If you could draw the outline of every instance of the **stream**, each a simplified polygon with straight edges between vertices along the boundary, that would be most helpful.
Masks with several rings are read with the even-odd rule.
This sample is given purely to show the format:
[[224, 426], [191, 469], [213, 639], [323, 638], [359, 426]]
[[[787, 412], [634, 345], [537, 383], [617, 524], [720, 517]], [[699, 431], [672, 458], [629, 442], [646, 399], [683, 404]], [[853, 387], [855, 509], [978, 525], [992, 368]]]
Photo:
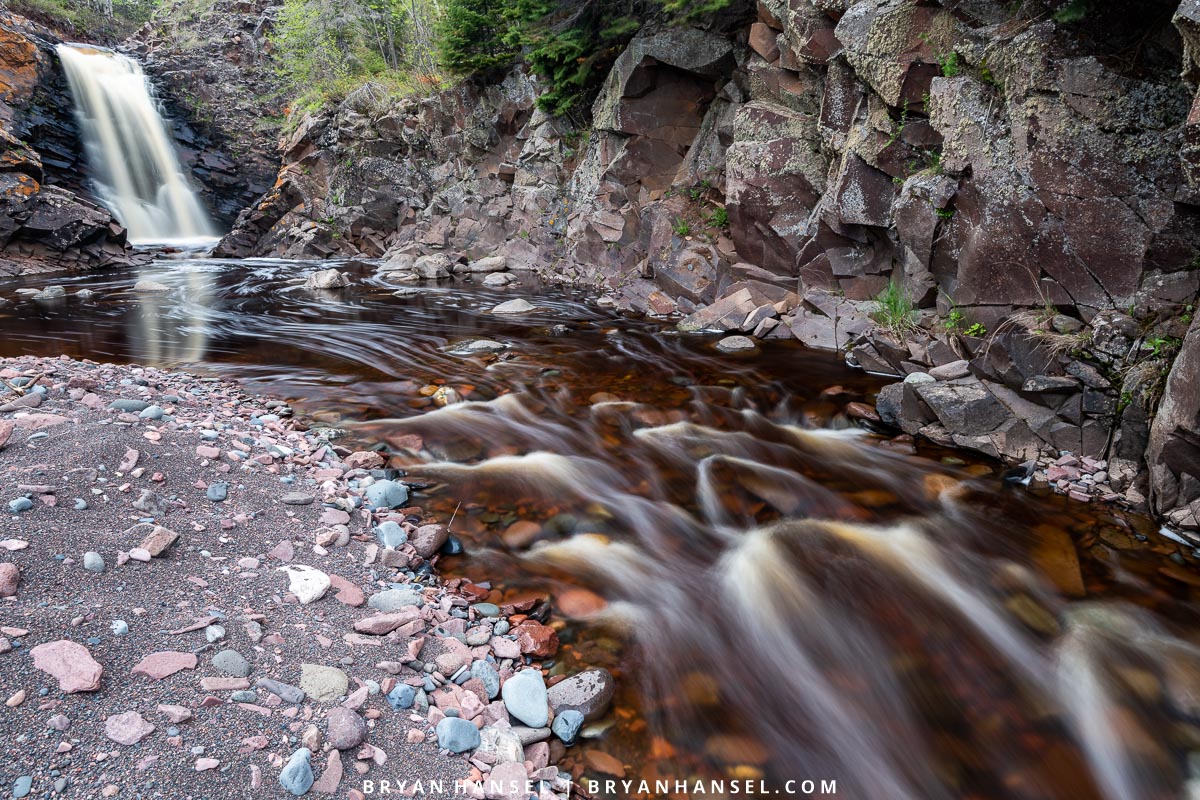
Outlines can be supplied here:
[[[440, 560], [442, 573], [488, 583], [509, 598], [550, 594], [563, 645], [551, 675], [602, 665], [613, 671], [620, 687], [613, 712], [586, 733], [630, 766], [626, 784], [591, 786], [595, 797], [830, 796], [868, 800], [1200, 798], [1200, 577], [1192, 544], [1161, 533], [1150, 520], [1004, 481], [1004, 465], [867, 430], [849, 419], [848, 403], [870, 403], [882, 381], [792, 342], [767, 341], [754, 354], [719, 354], [713, 336], [681, 335], [665, 322], [621, 316], [568, 291], [539, 286], [530, 277], [503, 291], [461, 281], [411, 286], [403, 297], [369, 262], [344, 263], [354, 285], [339, 291], [304, 290], [298, 283], [315, 265], [277, 260], [222, 261], [185, 254], [138, 269], [54, 277], [69, 297], [40, 303], [14, 294], [21, 281], [0, 282], [1, 355], [59, 355], [189, 369], [243, 382], [249, 390], [286, 398], [314, 425], [338, 430], [348, 448], [385, 444], [430, 511], [449, 521], [466, 552]], [[538, 311], [504, 318], [488, 310], [513, 297], [526, 297]], [[170, 292], [134, 293], [136, 280], [162, 281]]]

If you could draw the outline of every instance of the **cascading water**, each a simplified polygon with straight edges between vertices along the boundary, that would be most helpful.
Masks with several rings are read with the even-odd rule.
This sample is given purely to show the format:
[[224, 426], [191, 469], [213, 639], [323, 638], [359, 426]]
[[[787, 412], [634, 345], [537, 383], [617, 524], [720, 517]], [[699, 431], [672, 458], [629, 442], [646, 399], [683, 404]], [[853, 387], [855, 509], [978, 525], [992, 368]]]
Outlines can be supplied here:
[[188, 185], [145, 76], [138, 62], [114, 52], [89, 46], [61, 44], [56, 49], [67, 76], [90, 165], [94, 171], [97, 194], [129, 232], [131, 241], [156, 242], [202, 239], [215, 236], [215, 229], [193, 190]]

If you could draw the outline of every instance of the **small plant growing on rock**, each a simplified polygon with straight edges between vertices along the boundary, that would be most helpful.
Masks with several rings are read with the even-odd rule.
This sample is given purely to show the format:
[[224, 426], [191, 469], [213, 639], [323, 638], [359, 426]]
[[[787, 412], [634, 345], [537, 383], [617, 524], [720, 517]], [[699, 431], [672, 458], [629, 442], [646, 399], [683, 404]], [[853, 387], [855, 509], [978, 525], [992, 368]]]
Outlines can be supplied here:
[[690, 224], [682, 217], [676, 217], [672, 227], [675, 234], [681, 237], [687, 237], [690, 233]]
[[892, 333], [899, 336], [916, 328], [916, 310], [911, 300], [901, 287], [892, 279], [888, 285], [876, 298], [877, 308], [872, 317], [880, 326]]
[[727, 208], [723, 207], [718, 207], [713, 212], [709, 218], [710, 223], [715, 227], [722, 228], [728, 228], [730, 224]]
[[964, 331], [965, 335], [980, 338], [985, 337], [988, 332], [986, 326], [981, 323], [977, 322], [972, 324]]

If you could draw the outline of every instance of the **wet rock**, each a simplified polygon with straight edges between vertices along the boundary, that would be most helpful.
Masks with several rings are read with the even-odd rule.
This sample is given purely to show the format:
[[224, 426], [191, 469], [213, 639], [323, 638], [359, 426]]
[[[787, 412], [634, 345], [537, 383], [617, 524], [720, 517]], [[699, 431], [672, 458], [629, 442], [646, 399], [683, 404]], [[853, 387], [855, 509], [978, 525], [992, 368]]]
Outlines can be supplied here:
[[334, 289], [341, 288], [351, 285], [348, 277], [334, 268], [316, 271], [308, 276], [304, 284], [304, 288], [309, 289]]
[[593, 721], [603, 716], [610, 705], [615, 692], [615, 682], [610, 672], [602, 667], [578, 673], [551, 686], [548, 691], [548, 699], [551, 707], [557, 715], [566, 710], [574, 710], [583, 713], [585, 721]]
[[542, 658], [553, 656], [558, 651], [559, 643], [557, 635], [553, 628], [531, 620], [525, 620], [516, 627], [517, 640], [521, 653]]
[[495, 272], [484, 277], [482, 281], [482, 285], [488, 287], [503, 287], [508, 285], [517, 281], [517, 278], [509, 273], [503, 272]]
[[420, 257], [414, 263], [412, 269], [417, 276], [425, 280], [438, 280], [450, 278], [450, 260], [445, 254], [434, 254]]
[[146, 293], [161, 293], [171, 291], [171, 287], [160, 282], [149, 280], [139, 280], [134, 284], [133, 289], [135, 292]]
[[411, 543], [417, 554], [424, 558], [428, 558], [435, 554], [447, 541], [449, 534], [447, 527], [439, 524], [431, 524], [418, 527], [412, 534]]
[[437, 723], [436, 730], [439, 747], [448, 750], [453, 753], [463, 753], [476, 749], [481, 744], [481, 736], [479, 731], [470, 721], [457, 717], [446, 717]]
[[522, 670], [505, 681], [501, 689], [501, 695], [506, 708], [510, 714], [524, 724], [534, 728], [547, 726], [549, 717], [548, 695], [543, 677], [539, 670]]
[[58, 681], [60, 690], [67, 694], [99, 690], [103, 667], [93, 659], [86, 647], [67, 640], [60, 640], [38, 645], [30, 651], [36, 669], [49, 673]]
[[722, 339], [715, 345], [717, 350], [727, 353], [742, 352], [752, 351], [758, 348], [753, 339], [745, 336], [730, 336]]
[[584, 715], [576, 710], [568, 709], [556, 714], [552, 727], [552, 731], [564, 744], [569, 745], [573, 744], [584, 722]]
[[404, 506], [408, 502], [409, 494], [407, 487], [398, 481], [388, 480], [379, 480], [367, 488], [365, 494], [367, 502], [375, 508], [395, 508]]
[[500, 677], [495, 667], [489, 662], [482, 660], [472, 662], [470, 669], [471, 676], [480, 680], [483, 684], [486, 693], [489, 699], [493, 700], [499, 695], [501, 684]]
[[478, 753], [490, 755], [499, 763], [512, 762], [523, 764], [525, 759], [523, 745], [518, 736], [509, 728], [502, 728], [488, 725], [484, 727], [480, 733], [481, 742], [478, 748]]
[[509, 315], [516, 315], [529, 313], [535, 311], [536, 307], [523, 298], [518, 298], [497, 305], [492, 310], [492, 314]]

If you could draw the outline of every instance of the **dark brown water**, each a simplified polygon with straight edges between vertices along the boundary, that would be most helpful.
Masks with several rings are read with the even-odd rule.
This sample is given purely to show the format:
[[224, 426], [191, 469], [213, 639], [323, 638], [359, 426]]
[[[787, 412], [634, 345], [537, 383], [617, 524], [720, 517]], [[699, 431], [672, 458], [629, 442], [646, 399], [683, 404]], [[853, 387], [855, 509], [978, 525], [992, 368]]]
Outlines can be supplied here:
[[[131, 274], [110, 273], [60, 281], [99, 292], [95, 301], [19, 302], [4, 309], [2, 352], [70, 355], [208, 370], [290, 399], [319, 423], [348, 428], [351, 442], [388, 442], [396, 464], [427, 485], [423, 505], [451, 519], [468, 551], [442, 563], [443, 571], [490, 583], [494, 600], [547, 594], [564, 644], [552, 673], [603, 665], [617, 673], [621, 690], [615, 710], [569, 758], [579, 771], [595, 776], [600, 752], [622, 760], [634, 785], [597, 792], [609, 796], [733, 796], [731, 780], [761, 781], [766, 794], [805, 796], [806, 780], [835, 782], [842, 798], [1175, 798], [1200, 796], [1200, 621], [1194, 548], [1161, 535], [1149, 521], [1003, 483], [1000, 467], [935, 449], [919, 452], [851, 425], [845, 404], [869, 399], [879, 383], [835, 359], [780, 342], [747, 356], [721, 356], [710, 337], [681, 336], [658, 322], [623, 318], [566, 294], [526, 286], [503, 294], [457, 282], [398, 299], [368, 264], [354, 267], [359, 283], [343, 293], [313, 293], [288, 284], [313, 267], [279, 262], [179, 260]], [[504, 320], [485, 311], [518, 294], [543, 310]], [[139, 296], [127, 291], [138, 277], [173, 285], [171, 293]], [[464, 341], [483, 338], [506, 346], [493, 353], [456, 353]], [[684, 780], [727, 781], [722, 791], [681, 788]]]

